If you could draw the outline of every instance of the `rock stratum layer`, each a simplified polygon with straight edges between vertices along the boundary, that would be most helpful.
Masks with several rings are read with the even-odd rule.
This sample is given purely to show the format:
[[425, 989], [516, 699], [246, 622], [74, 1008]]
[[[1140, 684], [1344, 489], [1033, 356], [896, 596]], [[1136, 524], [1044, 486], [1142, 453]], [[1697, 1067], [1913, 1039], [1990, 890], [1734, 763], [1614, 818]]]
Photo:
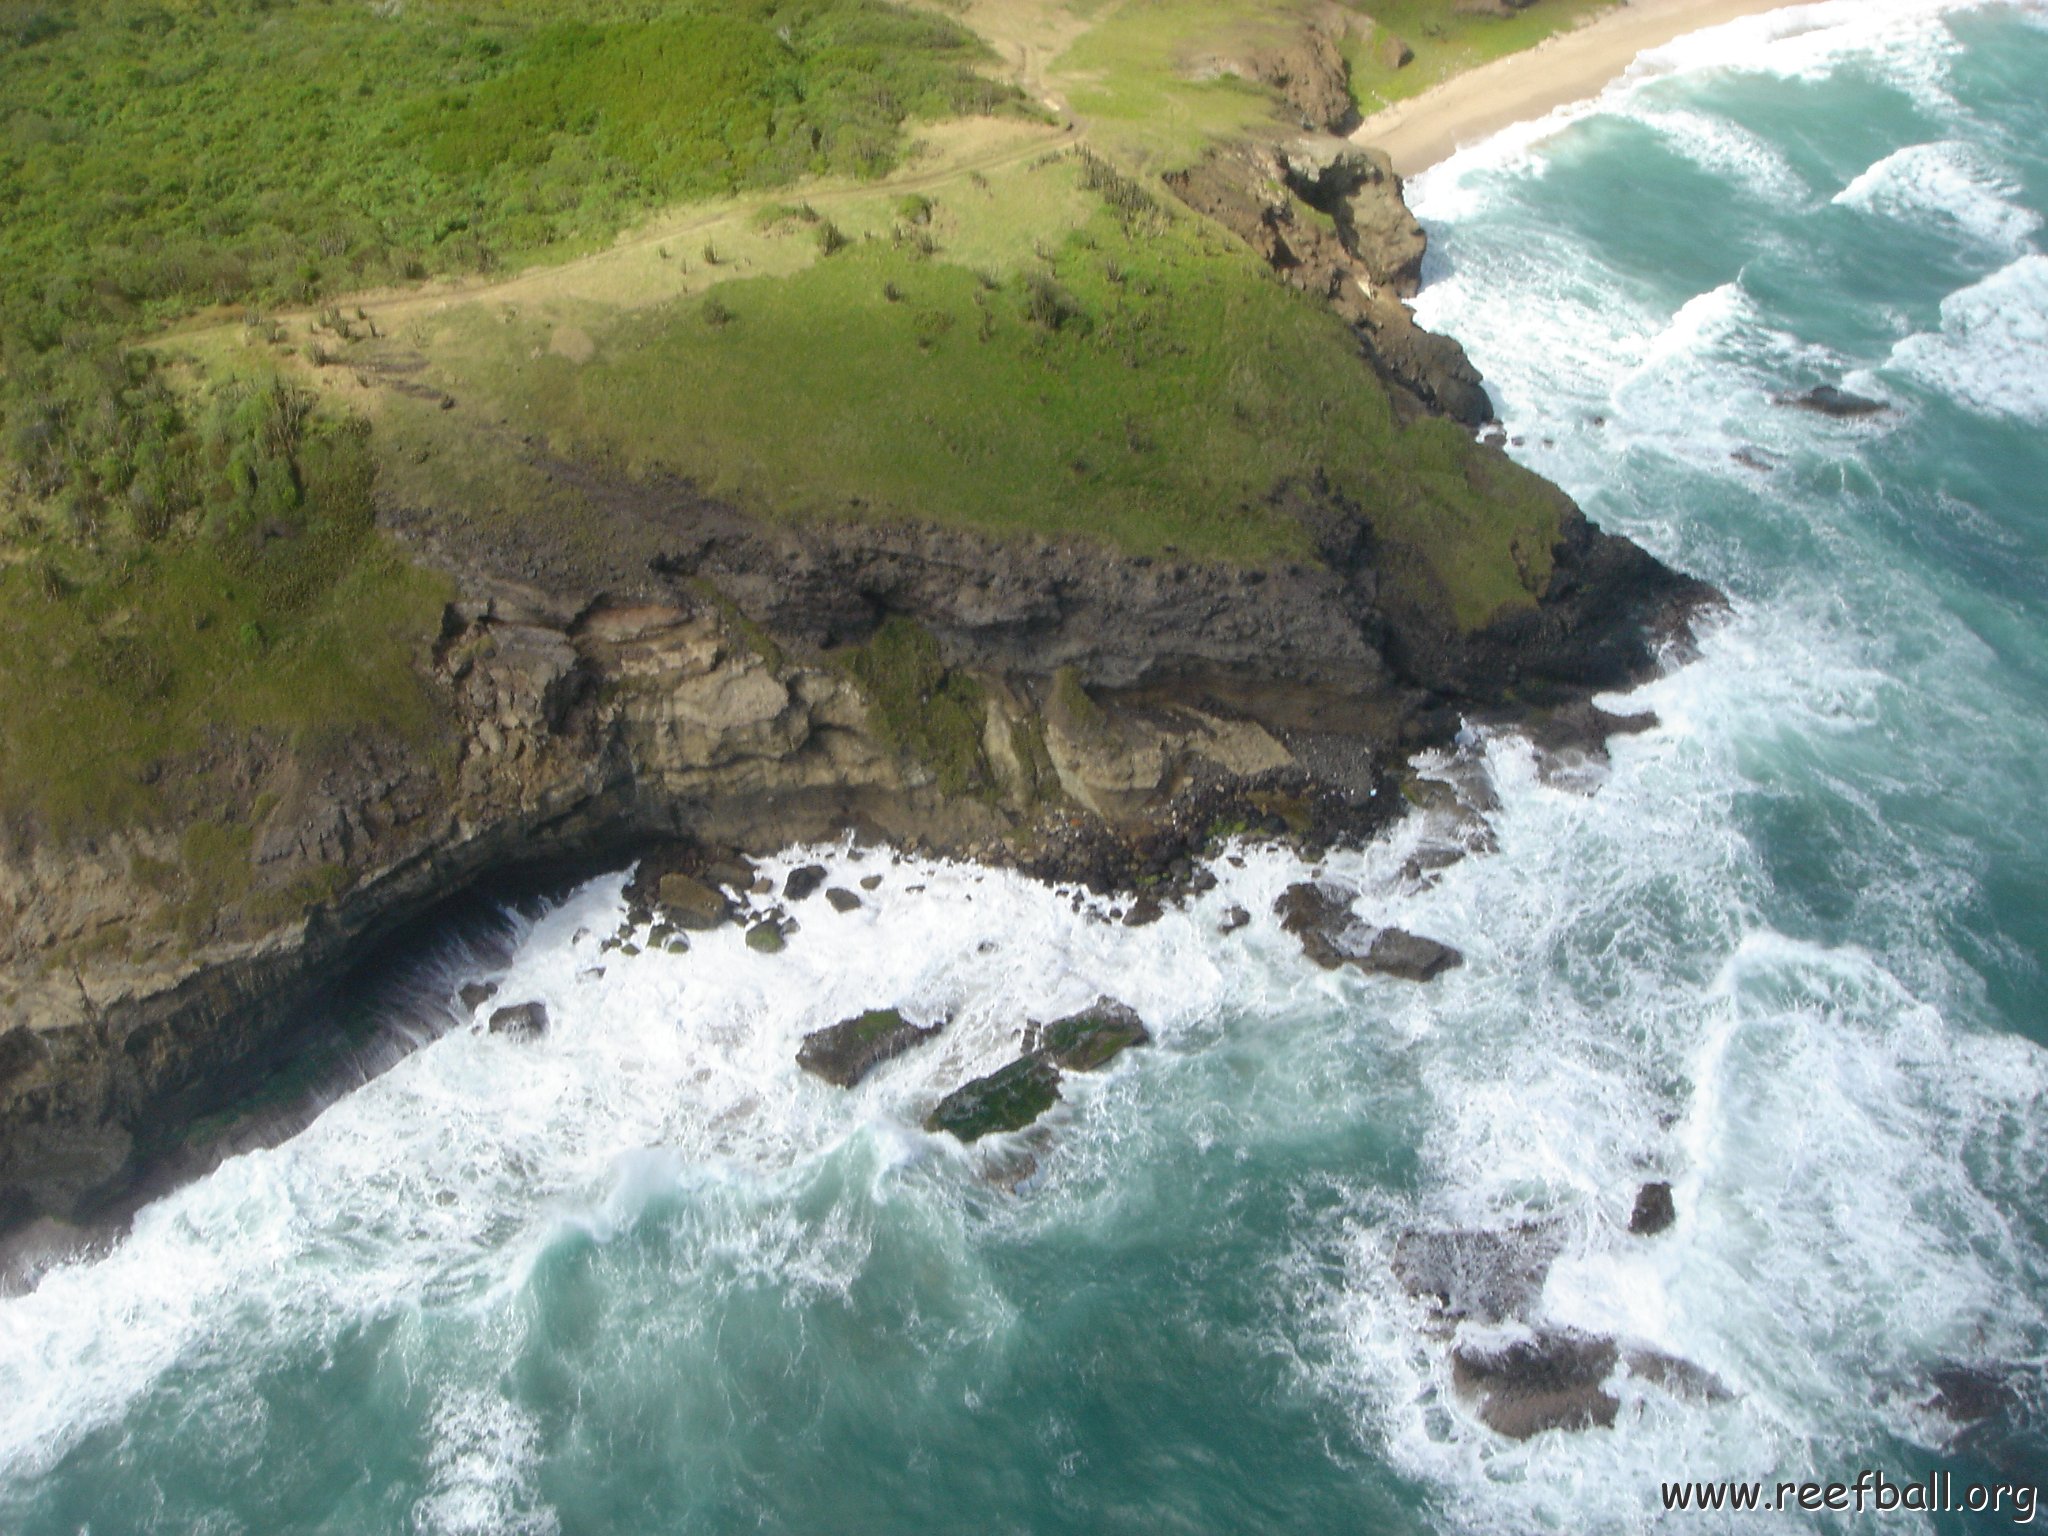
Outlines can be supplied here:
[[[627, 857], [661, 838], [760, 850], [848, 831], [1108, 885], [1185, 872], [1217, 817], [1317, 840], [1366, 833], [1394, 814], [1382, 774], [1477, 711], [1583, 717], [1588, 694], [1642, 677], [1709, 591], [1589, 524], [1562, 496], [1553, 571], [1532, 604], [1474, 632], [1399, 600], [1368, 517], [1313, 481], [1274, 488], [1313, 535], [1318, 559], [1257, 569], [1127, 556], [1090, 544], [1007, 540], [916, 525], [788, 526], [757, 521], [678, 486], [590, 482], [592, 515], [608, 519], [611, 566], [571, 572], [520, 550], [463, 546], [443, 509], [385, 506], [386, 524], [456, 586], [438, 639], [419, 663], [441, 715], [429, 741], [368, 738], [314, 755], [262, 740], [221, 743], [207, 783], [228, 786], [221, 824], [248, 867], [211, 883], [175, 874], [191, 853], [175, 827], [61, 842], [14, 827], [0, 855], [0, 1229], [43, 1217], [76, 1222], [119, 1207], [150, 1168], [193, 1155], [194, 1127], [245, 1102], [331, 1028], [334, 983], [457, 897], [522, 869]], [[1422, 248], [1390, 175], [1372, 158], [1310, 147], [1207, 162], [1176, 188], [1191, 205], [1244, 234], [1288, 278], [1325, 295], [1358, 326], [1379, 371], [1420, 408], [1475, 419], [1485, 398], [1461, 351], [1403, 319]], [[892, 680], [848, 662], [893, 626], [914, 625], [924, 669]], [[902, 725], [941, 688], [968, 727], [944, 752]], [[1325, 209], [1331, 228], [1292, 216], [1290, 198]]]

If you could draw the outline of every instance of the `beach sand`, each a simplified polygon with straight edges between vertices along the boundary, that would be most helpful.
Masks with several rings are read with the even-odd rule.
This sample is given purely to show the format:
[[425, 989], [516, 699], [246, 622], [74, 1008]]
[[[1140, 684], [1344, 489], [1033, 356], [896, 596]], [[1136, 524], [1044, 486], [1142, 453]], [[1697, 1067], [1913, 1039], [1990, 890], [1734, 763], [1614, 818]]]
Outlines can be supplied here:
[[1595, 95], [1624, 72], [1639, 54], [1694, 31], [1785, 6], [1787, 0], [1631, 0], [1624, 6], [1530, 48], [1460, 74], [1415, 97], [1372, 115], [1351, 136], [1353, 141], [1387, 150], [1401, 176], [1415, 175], [1471, 144], [1518, 122], [1542, 116], [1560, 106]]

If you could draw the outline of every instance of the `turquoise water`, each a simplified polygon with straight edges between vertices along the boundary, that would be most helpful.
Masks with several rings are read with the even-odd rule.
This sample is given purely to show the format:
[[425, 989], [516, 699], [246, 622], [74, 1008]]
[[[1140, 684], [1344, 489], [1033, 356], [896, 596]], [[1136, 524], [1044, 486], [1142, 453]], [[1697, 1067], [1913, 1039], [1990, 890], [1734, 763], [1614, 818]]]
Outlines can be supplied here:
[[[1625, 701], [1661, 717], [1601, 771], [1547, 775], [1518, 741], [1477, 736], [1437, 771], [1491, 776], [1495, 851], [1422, 885], [1401, 868], [1424, 827], [1329, 867], [1361, 890], [1359, 912], [1459, 943], [1469, 963], [1426, 989], [1316, 971], [1265, 914], [1300, 866], [1253, 849], [1194, 910], [1130, 931], [1006, 875], [828, 849], [839, 880], [883, 875], [866, 911], [840, 918], [814, 898], [786, 954], [758, 957], [728, 931], [679, 956], [597, 954], [621, 907], [616, 876], [519, 928], [503, 993], [547, 1000], [555, 1028], [531, 1045], [481, 1035], [440, 1005], [458, 970], [423, 979], [434, 1040], [277, 1149], [244, 1157], [144, 1212], [124, 1246], [0, 1305], [0, 1530], [11, 1532], [1508, 1531], [1717, 1527], [1657, 1513], [1659, 1478], [1994, 1472], [1984, 1454], [2040, 1468], [2039, 1440], [1972, 1452], [1922, 1406], [1939, 1361], [2041, 1362], [2048, 1353], [2048, 824], [2048, 259], [2048, 29], [2039, 10], [1840, 0], [1667, 50], [1589, 113], [1470, 152], [1415, 188], [1437, 240], [1424, 317], [1468, 341], [1528, 462], [1568, 486], [1597, 518], [1722, 584], [1734, 601], [1695, 661]], [[1510, 1443], [1480, 1427], [1451, 1389], [1444, 1343], [1391, 1278], [1391, 1246], [1403, 1229], [1554, 1222], [1561, 1249], [1533, 1316], [1654, 1344], [1717, 1372], [1735, 1400], [1708, 1406], [1630, 1379], [1614, 1429]], [[995, 1180], [1017, 1148], [959, 1149], [915, 1129], [940, 1092], [1008, 1058], [1024, 1019], [1067, 1012], [1107, 990], [1142, 1010], [1159, 1043], [1070, 1088], [1016, 1193]], [[802, 1033], [881, 1001], [955, 1018], [942, 1038], [843, 1094], [796, 1072]], [[1841, 423], [1771, 402], [1824, 380], [1892, 401], [1884, 417]], [[1670, 1178], [1680, 1221], [1652, 1243], [1624, 1232], [1637, 1184]], [[1228, 940], [1214, 926], [1232, 902], [1259, 916]], [[1847, 1528], [1783, 1514], [1769, 1528]]]

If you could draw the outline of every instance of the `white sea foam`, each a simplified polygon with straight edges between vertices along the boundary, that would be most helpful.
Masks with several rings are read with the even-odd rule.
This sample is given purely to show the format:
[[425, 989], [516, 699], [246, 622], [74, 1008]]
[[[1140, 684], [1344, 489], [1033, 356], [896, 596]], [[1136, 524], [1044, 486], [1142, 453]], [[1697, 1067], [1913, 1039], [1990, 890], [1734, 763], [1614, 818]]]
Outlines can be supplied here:
[[[1877, 955], [1785, 938], [1757, 918], [1769, 876], [1728, 818], [1748, 758], [1773, 737], [1861, 732], [1889, 682], [1813, 633], [1798, 614], [1747, 613], [1710, 640], [1703, 660], [1627, 700], [1659, 711], [1664, 728], [1618, 745], [1614, 769], [1593, 797], [1543, 785], [1521, 744], [1495, 740], [1488, 752], [1503, 793], [1498, 856], [1457, 866], [1402, 919], [1465, 946], [1473, 964], [1463, 993], [1441, 999], [1420, 1066], [1432, 1100], [1425, 1190], [1407, 1205], [1366, 1189], [1327, 1238], [1345, 1258], [1341, 1279], [1306, 1258], [1286, 1282], [1305, 1296], [1321, 1383], [1358, 1407], [1369, 1437], [1434, 1488], [1460, 1527], [1581, 1530], [1634, 1528], [1657, 1514], [1656, 1467], [1702, 1477], [1786, 1474], [1921, 1428], [1910, 1403], [1930, 1361], [2030, 1350], [2044, 1325], [2038, 1284], [2043, 1262], [1981, 1185], [1981, 1165], [1999, 1166], [2004, 1201], [2048, 1177], [2040, 1138], [2015, 1131], [2048, 1108], [2048, 1054], [2020, 1040], [1965, 1029], [1914, 994]], [[1404, 1225], [1499, 1227], [1532, 1219], [1557, 1222], [1563, 1245], [1532, 1320], [1645, 1342], [1714, 1370], [1739, 1397], [1710, 1407], [1631, 1382], [1614, 1433], [1509, 1443], [1475, 1426], [1391, 1271], [1393, 1237]], [[1676, 1183], [1679, 1223], [1652, 1243], [1625, 1232], [1635, 1185], [1654, 1176]]]
[[[619, 875], [592, 883], [534, 925], [511, 958], [492, 1004], [539, 999], [553, 1020], [545, 1037], [522, 1043], [466, 1027], [435, 1041], [332, 1108], [290, 1143], [240, 1157], [141, 1213], [129, 1238], [103, 1260], [53, 1271], [33, 1293], [0, 1303], [0, 1469], [16, 1477], [50, 1467], [84, 1432], [113, 1419], [245, 1308], [264, 1315], [272, 1347], [319, 1347], [366, 1321], [421, 1306], [491, 1308], [527, 1284], [533, 1267], [569, 1228], [605, 1237], [632, 1225], [650, 1201], [693, 1190], [711, 1285], [742, 1286], [766, 1275], [797, 1290], [846, 1291], [866, 1263], [866, 1229], [839, 1210], [823, 1221], [791, 1210], [787, 1194], [834, 1160], [886, 1185], [907, 1175], [975, 1186], [974, 1155], [916, 1128], [943, 1092], [1014, 1057], [1027, 1017], [1051, 1018], [1110, 992], [1141, 1009], [1161, 1043], [1145, 1062], [1167, 1060], [1186, 1031], [1212, 1029], [1220, 1010], [1276, 1019], [1326, 1007], [1336, 982], [1306, 965], [1269, 915], [1274, 895], [1300, 869], [1273, 852], [1250, 854], [1203, 902], [1139, 931], [1106, 920], [1103, 906], [999, 871], [824, 848], [795, 851], [765, 866], [775, 876], [812, 854], [829, 860], [836, 884], [883, 876], [861, 911], [839, 915], [819, 896], [794, 905], [802, 930], [772, 959], [748, 950], [737, 927], [694, 938], [688, 954], [601, 952], [623, 911]], [[879, 1069], [849, 1093], [802, 1074], [794, 1055], [804, 1033], [880, 1003], [951, 1023], [939, 1040]], [[478, 1468], [518, 1437], [453, 1407], [432, 1517], [453, 1530], [496, 1496]], [[1050, 1123], [1073, 1133], [1078, 1166], [1105, 1154], [1083, 1133], [1146, 1063], [1072, 1079]], [[1261, 916], [1223, 951], [1216, 921], [1232, 901]], [[975, 1327], [1004, 1327], [1000, 1306]]]
[[1887, 156], [1854, 179], [1833, 201], [1840, 205], [1921, 225], [1937, 221], [1984, 245], [2016, 255], [2042, 224], [2040, 216], [2014, 202], [2015, 184], [1981, 151], [1957, 141], [1946, 140], [1906, 147]]
[[2030, 253], [1943, 302], [1941, 331], [1909, 337], [1895, 347], [1886, 366], [1904, 373], [1972, 411], [2048, 424], [2048, 371], [2041, 362], [2048, 354], [2048, 257]]
[[1718, 72], [1762, 74], [1785, 78], [1822, 78], [1850, 65], [1881, 62], [1884, 78], [1939, 114], [1953, 107], [1945, 85], [1955, 42], [1938, 18], [1949, 13], [1978, 8], [1992, 0], [1823, 0], [1814, 4], [1789, 6], [1698, 31], [1640, 55], [1623, 75], [1595, 97], [1571, 103], [1468, 147], [1409, 182], [1409, 203], [1425, 223], [1465, 218], [1488, 201], [1503, 174], [1539, 175], [1560, 134], [1588, 118], [1612, 115], [1636, 119], [1663, 132], [1674, 149], [1761, 192], [1787, 197], [1804, 195], [1805, 185], [1779, 151], [1721, 118], [1699, 112], [1684, 93], [1690, 81]]

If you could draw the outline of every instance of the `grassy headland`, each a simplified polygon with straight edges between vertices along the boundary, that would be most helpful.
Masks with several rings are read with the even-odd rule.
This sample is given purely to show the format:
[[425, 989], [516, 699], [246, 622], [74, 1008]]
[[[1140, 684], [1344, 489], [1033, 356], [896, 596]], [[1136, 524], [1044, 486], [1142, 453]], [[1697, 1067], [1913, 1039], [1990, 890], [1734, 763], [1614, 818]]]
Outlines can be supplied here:
[[[1286, 488], [1311, 479], [1370, 513], [1396, 582], [1468, 627], [1529, 601], [1546, 576], [1557, 511], [1544, 489], [1440, 422], [1402, 425], [1343, 324], [1158, 190], [1157, 171], [1284, 120], [1277, 94], [1230, 63], [1308, 23], [1310, 0], [953, 0], [923, 8], [873, 0], [250, 0], [83, 0], [0, 8], [0, 207], [0, 816], [73, 831], [184, 817], [177, 771], [251, 739], [307, 749], [369, 731], [431, 742], [435, 716], [416, 666], [444, 594], [375, 529], [371, 494], [479, 518], [589, 520], [513, 443], [629, 476], [681, 475], [766, 517], [919, 519], [1240, 562], [1315, 558]], [[1595, 0], [1547, 0], [1512, 20], [1462, 16], [1445, 0], [1368, 0], [1413, 42], [1418, 89], [1437, 45], [1518, 46]], [[1043, 124], [1043, 102], [1072, 113], [1077, 132]]]

